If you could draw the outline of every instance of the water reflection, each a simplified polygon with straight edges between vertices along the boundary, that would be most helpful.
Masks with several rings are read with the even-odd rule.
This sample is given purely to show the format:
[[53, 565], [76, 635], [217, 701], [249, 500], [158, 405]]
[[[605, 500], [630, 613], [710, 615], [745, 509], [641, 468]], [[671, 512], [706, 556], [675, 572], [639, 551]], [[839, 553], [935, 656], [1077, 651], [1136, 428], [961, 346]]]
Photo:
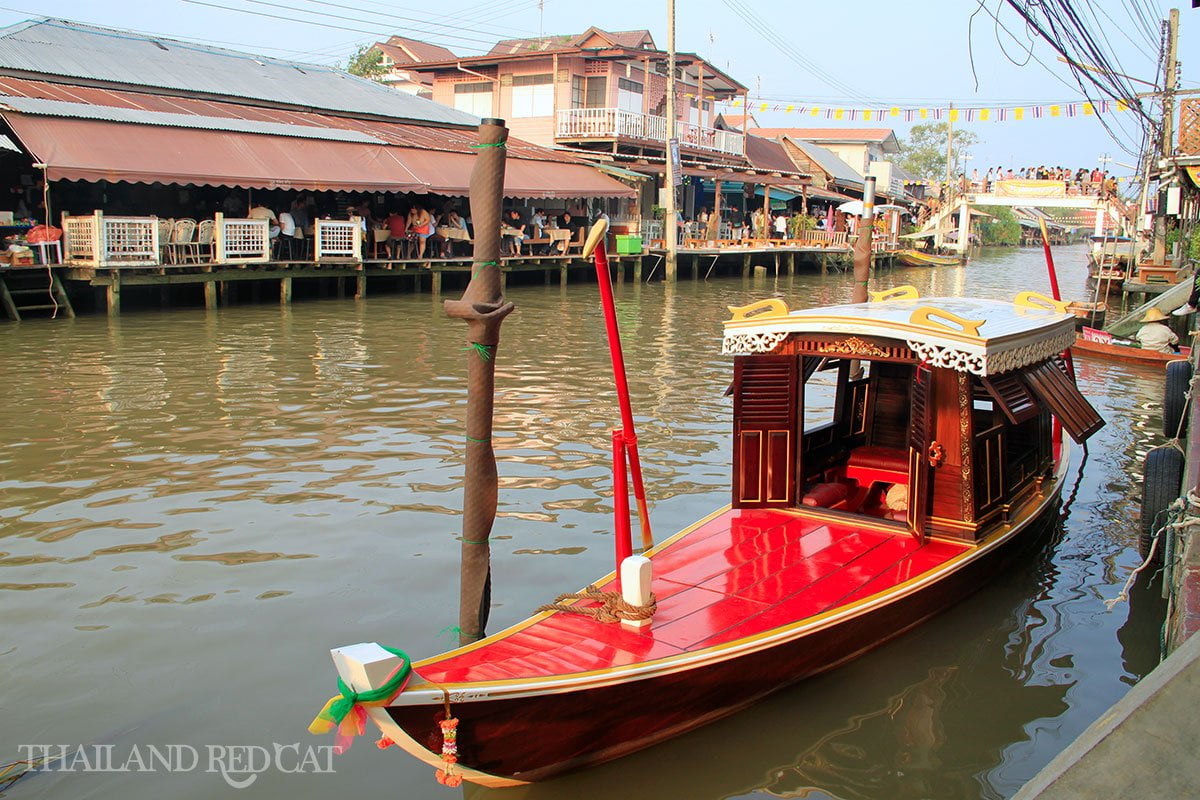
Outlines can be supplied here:
[[[333, 681], [326, 648], [375, 638], [421, 657], [445, 648], [437, 632], [455, 622], [466, 359], [463, 332], [428, 295], [393, 295], [358, 303], [333, 301], [100, 317], [4, 327], [7, 379], [0, 384], [0, 576], [0, 699], [12, 724], [0, 729], [0, 764], [31, 728], [46, 741], [257, 743], [297, 740]], [[633, 798], [797, 797], [1005, 797], [1154, 664], [1161, 607], [1148, 588], [1110, 613], [1102, 608], [1137, 561], [1133, 527], [1141, 453], [1158, 442], [1160, 375], [1079, 360], [1080, 383], [1110, 424], [1096, 438], [1064, 531], [1032, 560], [966, 602], [864, 659], [778, 695], [748, 712], [642, 754], [548, 784], [488, 796], [562, 798], [622, 791]], [[618, 421], [595, 286], [513, 287], [518, 311], [507, 320], [498, 356], [496, 441], [502, 492], [494, 537], [495, 630], [562, 592], [576, 589], [612, 568], [610, 430]], [[796, 307], [850, 300], [849, 274], [755, 275], [667, 285], [624, 281], [615, 291], [655, 531], [661, 539], [728, 500], [730, 363], [718, 353], [725, 307], [776, 293]], [[359, 746], [322, 780], [264, 775], [245, 796], [323, 797], [334, 791], [436, 798], [445, 794], [422, 764]], [[885, 270], [872, 288], [913, 282], [926, 294], [976, 293], [1001, 299], [1043, 282], [1039, 252], [990, 252], [966, 268]], [[210, 797], [225, 787], [202, 776], [64, 776], [33, 779], [12, 796]], [[1084, 291], [1083, 248], [1058, 253], [1063, 286]], [[71, 686], [71, 715], [38, 715]]]

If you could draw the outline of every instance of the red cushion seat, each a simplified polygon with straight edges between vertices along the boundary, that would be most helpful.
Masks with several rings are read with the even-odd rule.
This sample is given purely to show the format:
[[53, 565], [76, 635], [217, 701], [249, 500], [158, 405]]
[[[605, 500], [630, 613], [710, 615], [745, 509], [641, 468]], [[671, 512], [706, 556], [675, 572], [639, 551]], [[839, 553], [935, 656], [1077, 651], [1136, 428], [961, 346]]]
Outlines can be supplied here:
[[814, 486], [803, 495], [802, 502], [804, 506], [813, 507], [830, 508], [846, 499], [849, 493], [849, 487], [843, 483], [822, 483]]
[[848, 462], [850, 466], [904, 473], [908, 472], [908, 450], [876, 446], [861, 446], [852, 450]]

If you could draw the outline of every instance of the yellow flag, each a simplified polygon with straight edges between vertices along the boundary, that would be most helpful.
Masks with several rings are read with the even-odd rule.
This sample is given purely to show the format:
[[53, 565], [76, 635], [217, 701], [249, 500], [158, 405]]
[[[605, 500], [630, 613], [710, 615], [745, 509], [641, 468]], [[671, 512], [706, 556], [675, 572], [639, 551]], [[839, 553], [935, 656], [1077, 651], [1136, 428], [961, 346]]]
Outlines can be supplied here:
[[1085, 102], [1083, 105], [1083, 115], [1094, 115], [1094, 109], [1093, 105], [1089, 102]]
[[793, 105], [789, 105], [785, 108], [785, 112], [790, 113], [794, 112], [795, 108], [795, 106]]
[[818, 117], [820, 112], [820, 108], [816, 106], [813, 106], [810, 113], [812, 117]]
[[872, 111], [866, 108], [863, 112], [863, 121], [870, 121], [872, 118]]
[[900, 115], [900, 109], [897, 107], [892, 107], [890, 110], [890, 116], [897, 117]]
[[1049, 108], [1051, 117], [1056, 117], [1060, 116], [1061, 112], [1060, 106], [1056, 105], [1051, 105]]
[[1124, 100], [1118, 100], [1116, 104], [1116, 111], [1128, 111], [1128, 103]]
[[981, 121], [985, 121], [989, 120], [990, 114], [990, 109], [983, 108], [979, 110], [979, 118]]
[[732, 107], [737, 107], [741, 106], [742, 102], [743, 101], [740, 98], [736, 99], [732, 102]]
[[843, 119], [844, 115], [844, 109], [835, 109], [835, 119], [839, 120]]
[[920, 109], [919, 112], [919, 117], [922, 119], [926, 119], [928, 116], [928, 110], [926, 109]]
[[760, 112], [764, 112], [768, 110], [768, 103], [764, 102], [762, 102], [760, 108]]
[[1013, 118], [1016, 120], [1023, 120], [1025, 108], [1021, 107], [1017, 107], [1013, 109]]
[[949, 121], [953, 122], [957, 121], [959, 117], [959, 109], [949, 109]]

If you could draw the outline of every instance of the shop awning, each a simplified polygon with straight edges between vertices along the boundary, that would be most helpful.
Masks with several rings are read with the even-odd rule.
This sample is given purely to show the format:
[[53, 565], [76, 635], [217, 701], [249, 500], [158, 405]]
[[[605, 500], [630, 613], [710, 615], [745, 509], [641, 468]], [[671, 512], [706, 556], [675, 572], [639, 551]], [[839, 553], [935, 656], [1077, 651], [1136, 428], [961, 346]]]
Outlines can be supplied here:
[[[292, 189], [468, 194], [474, 155], [393, 146], [382, 143], [345, 140], [344, 131], [330, 130], [329, 139], [115, 122], [107, 120], [43, 116], [7, 112], [2, 115], [22, 145], [46, 168], [49, 179]], [[506, 170], [505, 195], [513, 197], [549, 198], [566, 197], [635, 196], [635, 191], [586, 165], [510, 158]]]

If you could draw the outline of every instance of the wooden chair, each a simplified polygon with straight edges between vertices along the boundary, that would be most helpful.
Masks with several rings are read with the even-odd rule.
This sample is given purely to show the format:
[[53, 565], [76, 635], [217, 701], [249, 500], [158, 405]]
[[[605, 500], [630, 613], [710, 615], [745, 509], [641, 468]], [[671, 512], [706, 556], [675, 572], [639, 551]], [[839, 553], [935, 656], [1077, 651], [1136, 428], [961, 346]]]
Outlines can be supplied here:
[[386, 255], [390, 255], [390, 247], [391, 233], [388, 228], [372, 228], [372, 257], [376, 259], [380, 258], [379, 252], [381, 247]]

